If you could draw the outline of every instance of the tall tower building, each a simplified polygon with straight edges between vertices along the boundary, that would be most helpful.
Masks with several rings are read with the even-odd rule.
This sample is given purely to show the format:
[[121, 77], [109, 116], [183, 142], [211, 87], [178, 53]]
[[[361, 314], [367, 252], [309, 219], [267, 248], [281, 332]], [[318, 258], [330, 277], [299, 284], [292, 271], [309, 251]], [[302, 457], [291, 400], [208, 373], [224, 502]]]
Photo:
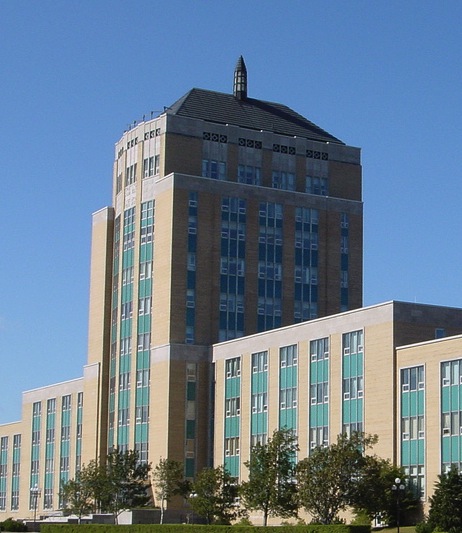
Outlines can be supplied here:
[[156, 463], [162, 456], [184, 461], [187, 476], [211, 461], [213, 417], [212, 344], [360, 307], [362, 303], [362, 212], [360, 150], [349, 146], [284, 105], [248, 97], [247, 70], [242, 56], [235, 67], [233, 94], [226, 94], [194, 88], [155, 118], [141, 122], [125, 132], [115, 147], [112, 206], [94, 214], [91, 276], [89, 364], [99, 363], [101, 370], [98, 397], [100, 427], [96, 430], [98, 454], [113, 447], [138, 450], [142, 458]]

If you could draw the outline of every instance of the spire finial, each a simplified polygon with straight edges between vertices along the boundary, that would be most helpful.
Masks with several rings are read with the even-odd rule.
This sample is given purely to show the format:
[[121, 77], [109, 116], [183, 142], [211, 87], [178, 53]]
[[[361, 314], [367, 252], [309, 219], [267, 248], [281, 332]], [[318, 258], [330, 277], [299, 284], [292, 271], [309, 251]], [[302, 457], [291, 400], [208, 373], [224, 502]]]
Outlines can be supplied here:
[[247, 97], [247, 71], [245, 63], [243, 58], [241, 54], [238, 60], [235, 68], [234, 75], [234, 80], [233, 93], [236, 98], [240, 100], [245, 100]]

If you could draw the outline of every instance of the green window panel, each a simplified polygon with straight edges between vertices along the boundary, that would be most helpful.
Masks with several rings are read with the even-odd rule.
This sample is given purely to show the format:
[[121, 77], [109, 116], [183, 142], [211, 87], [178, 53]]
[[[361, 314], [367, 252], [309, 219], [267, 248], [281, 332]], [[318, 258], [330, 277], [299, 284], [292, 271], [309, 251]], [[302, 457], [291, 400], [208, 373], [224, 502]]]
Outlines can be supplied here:
[[448, 439], [452, 443], [450, 444], [451, 448], [451, 462], [459, 462], [460, 460], [460, 437], [454, 436]]
[[401, 464], [403, 465], [407, 465], [411, 464], [411, 458], [410, 441], [402, 441], [401, 446]]
[[187, 389], [186, 393], [187, 399], [188, 401], [192, 401], [196, 400], [196, 382], [187, 381]]
[[251, 415], [251, 420], [252, 434], [257, 434], [266, 433], [267, 431], [267, 414], [265, 413], [257, 413]]
[[233, 456], [231, 457], [225, 457], [224, 461], [224, 465], [226, 469], [230, 474], [233, 477], [239, 478], [239, 456]]
[[450, 388], [450, 392], [451, 410], [459, 410], [459, 386], [452, 386], [448, 388]]
[[114, 429], [109, 429], [108, 434], [108, 447], [112, 448], [114, 444]]
[[150, 315], [147, 315], [139, 317], [138, 322], [138, 333], [149, 333], [151, 330], [151, 317]]
[[128, 354], [119, 358], [119, 373], [125, 373], [130, 371], [131, 365], [131, 358]]
[[153, 245], [152, 243], [148, 243], [146, 244], [140, 245], [140, 261], [143, 262], [145, 261], [152, 260], [153, 256]]
[[122, 268], [126, 268], [134, 265], [134, 250], [132, 249], [128, 250], [123, 253], [122, 262]]
[[239, 397], [240, 395], [240, 379], [241, 378], [238, 377], [234, 378], [230, 378], [226, 379], [225, 386], [225, 398], [230, 398]]
[[145, 351], [143, 352], [138, 352], [136, 358], [136, 368], [137, 370], [148, 369], [150, 366], [150, 355], [149, 351]]
[[342, 371], [343, 373], [343, 377], [346, 378], [352, 377], [351, 370], [351, 356], [344, 356], [343, 359], [343, 367]]
[[12, 481], [12, 490], [15, 491], [19, 490], [20, 484], [20, 477], [18, 476], [13, 476]]
[[225, 421], [225, 436], [226, 438], [231, 437], [235, 437], [239, 436], [240, 432], [240, 422], [239, 417], [230, 417], [232, 418], [227, 418]]
[[45, 488], [52, 488], [53, 486], [53, 473], [49, 473], [49, 472], [45, 474], [45, 478], [44, 482]]
[[401, 416], [404, 417], [409, 417], [411, 412], [410, 407], [409, 394], [405, 394], [407, 395], [402, 395], [401, 408]]
[[186, 458], [185, 461], [185, 477], [189, 478], [194, 477], [195, 473], [195, 459], [191, 458]]
[[189, 439], [194, 439], [196, 435], [196, 421], [194, 420], [186, 420], [186, 438]]
[[135, 427], [135, 443], [140, 443], [147, 442], [148, 440], [149, 424], [145, 423], [141, 424], [136, 424]]
[[267, 392], [267, 372], [264, 372], [260, 373], [256, 373], [252, 375], [251, 387], [252, 393], [253, 393]]
[[280, 425], [279, 423], [280, 428], [296, 429], [297, 425], [297, 408], [291, 408], [289, 409], [281, 410], [280, 413]]
[[121, 445], [128, 444], [128, 440], [129, 436], [128, 426], [121, 426], [123, 427], [119, 427], [118, 435], [117, 437], [118, 445]]

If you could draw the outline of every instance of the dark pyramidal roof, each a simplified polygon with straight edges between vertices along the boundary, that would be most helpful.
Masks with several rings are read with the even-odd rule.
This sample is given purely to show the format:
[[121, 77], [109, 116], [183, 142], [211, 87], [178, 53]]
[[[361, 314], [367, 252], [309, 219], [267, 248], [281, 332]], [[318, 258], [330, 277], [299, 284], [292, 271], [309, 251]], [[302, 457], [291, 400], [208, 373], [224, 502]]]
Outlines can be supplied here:
[[204, 120], [220, 124], [228, 124], [256, 130], [261, 130], [289, 136], [296, 136], [318, 141], [344, 144], [344, 143], [291, 109], [285, 105], [244, 97], [239, 98], [234, 95], [194, 88], [168, 108], [165, 112], [181, 116]]

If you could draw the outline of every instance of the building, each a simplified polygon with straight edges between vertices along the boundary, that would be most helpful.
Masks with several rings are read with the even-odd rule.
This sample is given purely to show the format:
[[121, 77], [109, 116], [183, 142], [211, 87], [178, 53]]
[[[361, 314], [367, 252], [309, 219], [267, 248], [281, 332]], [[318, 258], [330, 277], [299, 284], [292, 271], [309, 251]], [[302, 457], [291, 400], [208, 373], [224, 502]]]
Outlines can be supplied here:
[[211, 344], [362, 306], [362, 219], [360, 151], [347, 145], [285, 106], [247, 97], [247, 73], [242, 57], [236, 67], [233, 95], [193, 88], [158, 117], [134, 125], [116, 144], [113, 179], [113, 206], [94, 214], [90, 309], [89, 363], [102, 365], [101, 398], [102, 435], [100, 454], [113, 447], [137, 449], [144, 461], [169, 456], [185, 462], [188, 477], [211, 460], [212, 411], [211, 392]]
[[[369, 411], [373, 405], [390, 408], [390, 421], [378, 428], [389, 439], [384, 451], [400, 458], [388, 437], [397, 438], [396, 356], [405, 344], [429, 341], [438, 327], [450, 334], [461, 333], [460, 310], [422, 307], [422, 322], [404, 321], [403, 330], [396, 309], [408, 309], [405, 304], [387, 304], [374, 310], [362, 310], [362, 256], [363, 217], [360, 149], [349, 146], [284, 105], [249, 98], [245, 63], [240, 57], [235, 69], [232, 95], [194, 88], [157, 116], [132, 125], [115, 145], [112, 205], [93, 214], [88, 355], [83, 378], [24, 393], [22, 421], [0, 426], [0, 513], [22, 517], [60, 512], [60, 485], [74, 476], [79, 467], [115, 448], [138, 450], [141, 460], [156, 464], [161, 456], [183, 461], [186, 475], [192, 478], [202, 466], [223, 462], [237, 475], [242, 475], [242, 463], [252, 442], [262, 441], [271, 429], [283, 425], [297, 428], [306, 448], [331, 440], [337, 431], [378, 425]], [[315, 374], [308, 372], [311, 340], [328, 338], [328, 348], [322, 343], [315, 349], [334, 354], [347, 331], [362, 331], [367, 337], [362, 344], [352, 335], [349, 341], [368, 348], [363, 367], [357, 366], [349, 384], [359, 394], [363, 370], [370, 395], [355, 402], [348, 419], [333, 408], [333, 399], [349, 391], [342, 389], [340, 362], [333, 357], [329, 380], [311, 382], [330, 400], [320, 409], [318, 418], [307, 417], [312, 405], [306, 387]], [[297, 371], [284, 369], [287, 386], [280, 390], [278, 349], [284, 347]], [[254, 357], [261, 381], [257, 397], [247, 370], [237, 380], [238, 365], [247, 366]], [[389, 378], [374, 400], [372, 382], [384, 368]], [[386, 336], [386, 349], [372, 366], [370, 347], [382, 340]], [[387, 320], [383, 335], [368, 325], [378, 323], [384, 312]]]
[[462, 466], [461, 441], [462, 341], [462, 310], [402, 302], [389, 302], [214, 345], [216, 396], [215, 431], [215, 464], [224, 464], [234, 476], [244, 480], [247, 474], [244, 462], [250, 458], [250, 448], [258, 442], [264, 443], [275, 429], [289, 428], [297, 432], [300, 448], [300, 459], [307, 457], [314, 448], [334, 442], [338, 434], [362, 431], [380, 437], [374, 453], [404, 467], [406, 473], [424, 502], [428, 501], [438, 474], [454, 464]]

